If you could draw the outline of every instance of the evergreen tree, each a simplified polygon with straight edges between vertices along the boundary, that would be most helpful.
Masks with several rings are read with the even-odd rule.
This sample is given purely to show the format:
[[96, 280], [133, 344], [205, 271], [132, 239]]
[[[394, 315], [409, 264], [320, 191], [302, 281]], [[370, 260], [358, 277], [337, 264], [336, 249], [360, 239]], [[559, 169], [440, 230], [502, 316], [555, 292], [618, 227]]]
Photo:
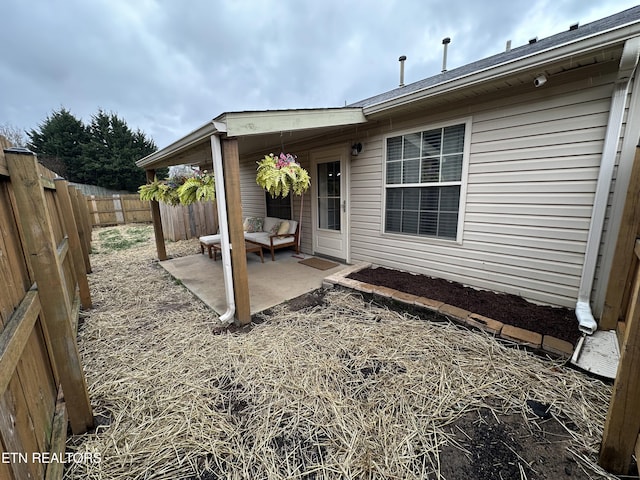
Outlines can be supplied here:
[[137, 191], [138, 187], [146, 182], [145, 172], [134, 164], [137, 160], [157, 150], [153, 141], [147, 138], [144, 133], [139, 130], [134, 132], [127, 126], [126, 122], [115, 114], [108, 114], [100, 109], [92, 118], [88, 131], [89, 141], [84, 145], [82, 162], [85, 182], [117, 190]]
[[30, 140], [27, 146], [38, 155], [39, 161], [60, 175], [73, 182], [102, 186], [110, 189], [136, 192], [139, 186], [146, 183], [146, 176], [144, 171], [135, 165], [135, 161], [156, 151], [155, 143], [139, 130], [133, 132], [123, 119], [112, 113], [108, 114], [101, 110], [92, 116], [90, 124], [86, 126], [66, 109], [62, 108], [50, 115], [37, 128], [27, 132]]
[[88, 140], [86, 128], [68, 109], [62, 108], [59, 111], [55, 111], [44, 120], [38, 127], [27, 132], [29, 139], [27, 147], [38, 155], [41, 162], [69, 180], [77, 182], [83, 182], [80, 173], [81, 167], [82, 145]]

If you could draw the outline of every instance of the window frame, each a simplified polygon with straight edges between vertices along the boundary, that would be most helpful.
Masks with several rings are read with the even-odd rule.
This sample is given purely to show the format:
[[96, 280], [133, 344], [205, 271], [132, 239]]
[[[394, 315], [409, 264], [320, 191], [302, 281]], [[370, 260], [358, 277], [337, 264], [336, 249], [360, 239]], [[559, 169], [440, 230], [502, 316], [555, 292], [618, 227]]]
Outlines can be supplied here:
[[[291, 191], [284, 199], [279, 197], [275, 199], [271, 197], [270, 193], [265, 191], [265, 215], [267, 216], [289, 220], [293, 220], [293, 212], [292, 195]], [[274, 212], [269, 212], [270, 200], [273, 201], [280, 202], [279, 208], [288, 201], [289, 213], [289, 217], [285, 218], [279, 215], [276, 217], [268, 214]]]
[[[428, 243], [441, 243], [449, 245], [453, 243], [462, 244], [464, 221], [464, 213], [466, 209], [466, 201], [468, 182], [468, 175], [471, 141], [472, 117], [465, 117], [427, 124], [386, 134], [383, 138], [382, 168], [383, 172], [381, 212], [381, 236], [397, 237], [421, 241]], [[419, 133], [426, 131], [440, 129], [457, 125], [465, 125], [465, 130], [463, 143], [462, 166], [460, 181], [456, 181], [413, 183], [398, 183], [388, 184], [387, 179], [388, 143], [389, 139]], [[460, 193], [456, 231], [456, 239], [450, 238], [401, 232], [395, 232], [387, 231], [387, 188], [414, 188], [451, 186], [460, 185]]]

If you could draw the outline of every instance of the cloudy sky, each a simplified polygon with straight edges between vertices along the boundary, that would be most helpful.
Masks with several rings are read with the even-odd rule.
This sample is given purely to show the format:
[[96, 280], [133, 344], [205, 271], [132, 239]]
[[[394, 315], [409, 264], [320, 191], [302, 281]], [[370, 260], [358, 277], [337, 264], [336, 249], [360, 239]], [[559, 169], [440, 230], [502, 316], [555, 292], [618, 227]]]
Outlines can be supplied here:
[[578, 22], [582, 25], [636, 5], [632, 0], [359, 0], [89, 0], [3, 0], [0, 34], [0, 124], [28, 130], [37, 127], [52, 111], [65, 107], [86, 123], [99, 108], [120, 115], [132, 129], [141, 129], [162, 148], [222, 112], [230, 111], [341, 106], [397, 87], [399, 74], [398, 57], [406, 54], [405, 84], [439, 73], [442, 65], [442, 37], [451, 37], [447, 65], [450, 69], [501, 52], [509, 39], [516, 48], [534, 37], [543, 38], [559, 32]]

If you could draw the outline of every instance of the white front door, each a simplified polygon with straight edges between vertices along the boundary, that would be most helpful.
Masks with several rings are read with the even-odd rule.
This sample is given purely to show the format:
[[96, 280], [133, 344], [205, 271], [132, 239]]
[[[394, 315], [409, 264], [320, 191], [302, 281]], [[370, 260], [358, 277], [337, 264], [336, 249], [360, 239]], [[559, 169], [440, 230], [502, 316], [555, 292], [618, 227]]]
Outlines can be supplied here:
[[313, 247], [314, 253], [327, 256], [349, 262], [348, 253], [348, 207], [347, 203], [348, 195], [347, 187], [348, 183], [348, 172], [347, 155], [345, 149], [334, 149], [324, 151], [312, 152], [311, 156], [312, 168], [311, 178], [312, 186], [312, 197]]

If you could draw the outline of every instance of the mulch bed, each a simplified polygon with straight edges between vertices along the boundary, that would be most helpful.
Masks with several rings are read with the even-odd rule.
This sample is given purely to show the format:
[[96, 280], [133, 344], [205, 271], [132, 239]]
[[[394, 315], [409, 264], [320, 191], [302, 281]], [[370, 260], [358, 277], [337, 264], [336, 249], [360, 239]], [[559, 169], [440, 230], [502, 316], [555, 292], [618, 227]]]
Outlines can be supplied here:
[[501, 322], [545, 335], [550, 335], [575, 345], [581, 335], [574, 311], [570, 309], [535, 304], [515, 295], [498, 293], [466, 287], [458, 283], [436, 278], [385, 268], [367, 268], [351, 274], [347, 277], [373, 285], [382, 286], [443, 302], [497, 320]]

